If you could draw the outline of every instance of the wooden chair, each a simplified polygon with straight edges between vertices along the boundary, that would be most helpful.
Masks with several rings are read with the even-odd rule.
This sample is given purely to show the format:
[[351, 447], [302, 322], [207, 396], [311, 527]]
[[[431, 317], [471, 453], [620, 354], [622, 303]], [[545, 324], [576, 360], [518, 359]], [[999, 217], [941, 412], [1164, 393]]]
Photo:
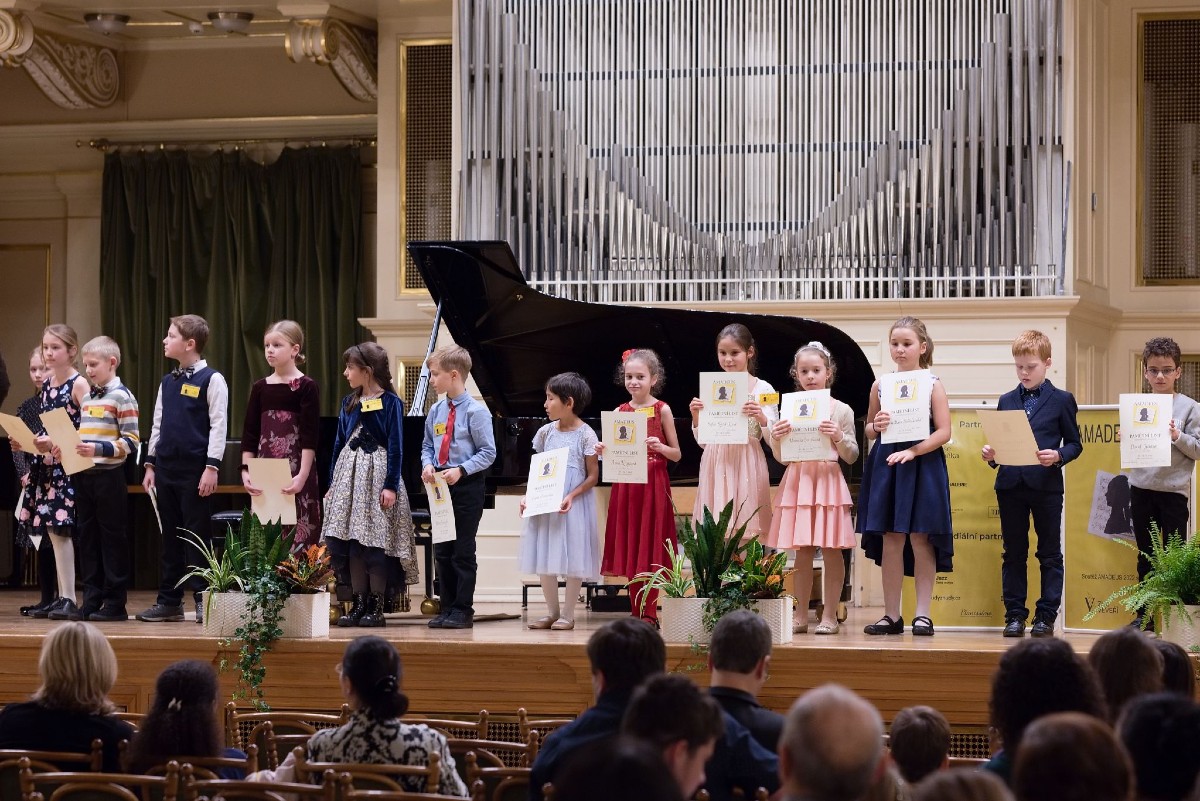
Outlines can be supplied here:
[[488, 738], [489, 724], [489, 713], [485, 710], [481, 710], [476, 721], [464, 720], [442, 719], [416, 715], [407, 716], [401, 719], [403, 723], [423, 724], [440, 731], [449, 738], [477, 739], [484, 740]]
[[321, 785], [292, 782], [255, 782], [240, 780], [200, 780], [191, 782], [186, 788], [186, 801], [337, 801], [335, 775], [330, 771], [324, 775]]
[[[356, 790], [352, 789], [342, 796], [341, 801], [463, 801], [462, 797], [439, 794], [398, 791], [386, 791]], [[486, 801], [482, 782], [469, 788], [469, 798], [473, 801]]]
[[406, 790], [400, 781], [404, 776], [419, 780], [423, 792], [433, 792], [439, 786], [440, 768], [440, 754], [429, 753], [429, 760], [427, 765], [321, 762], [307, 760], [306, 748], [298, 747], [292, 751], [297, 781], [312, 782], [327, 771], [333, 771], [338, 775], [339, 795], [342, 799], [350, 789]]
[[530, 731], [537, 731], [542, 741], [552, 731], [573, 721], [573, 719], [563, 718], [530, 719], [526, 709], [522, 707], [517, 710], [519, 731], [521, 741], [527, 742]]
[[948, 760], [948, 768], [961, 768], [976, 769], [990, 761], [984, 758], [956, 757], [951, 756]]
[[[456, 761], [456, 768], [468, 751], [474, 752], [480, 765], [489, 765], [495, 767], [531, 767], [540, 746], [540, 738], [537, 730], [531, 730], [525, 742], [518, 742], [475, 739], [448, 739], [449, 748]], [[465, 768], [460, 768], [459, 773], [465, 777]]]
[[145, 717], [145, 713], [131, 712], [125, 711], [123, 712], [116, 712], [112, 713], [112, 717], [119, 719], [131, 725], [136, 730], [140, 728]]
[[41, 751], [16, 749], [0, 749], [0, 799], [22, 799], [20, 779], [21, 760], [25, 759], [34, 773], [57, 772], [78, 768], [90, 771], [99, 771], [103, 765], [103, 741], [98, 738], [92, 741], [90, 753]]
[[[242, 759], [229, 757], [207, 757], [179, 756], [171, 761], [179, 763], [182, 782], [186, 785], [191, 778], [202, 780], [214, 780], [220, 778], [218, 771], [231, 768], [241, 770], [245, 776], [258, 770], [257, 747], [251, 743], [247, 748], [246, 757]], [[154, 766], [146, 771], [146, 775], [164, 775], [170, 763]]]
[[467, 786], [472, 787], [478, 782], [482, 782], [484, 786], [486, 801], [524, 801], [528, 800], [531, 767], [511, 767], [479, 766], [476, 753], [468, 751], [464, 758]]
[[90, 772], [53, 772], [35, 773], [29, 764], [23, 764], [19, 774], [22, 798], [31, 798], [36, 793], [40, 793], [50, 801], [63, 801], [73, 798], [90, 800], [111, 798], [126, 801], [179, 801], [179, 765], [172, 762], [168, 766], [165, 776], [150, 776], [134, 774]]
[[281, 711], [277, 710], [263, 712], [240, 710], [234, 702], [229, 702], [225, 708], [226, 741], [228, 746], [246, 750], [246, 746], [253, 742], [259, 746], [260, 758], [266, 761], [267, 755], [261, 741], [255, 741], [251, 736], [260, 723], [269, 722], [273, 724], [277, 735], [307, 732], [311, 734], [319, 729], [342, 726], [348, 721], [351, 713], [348, 705], [344, 703], [338, 713], [325, 713], [296, 710]]

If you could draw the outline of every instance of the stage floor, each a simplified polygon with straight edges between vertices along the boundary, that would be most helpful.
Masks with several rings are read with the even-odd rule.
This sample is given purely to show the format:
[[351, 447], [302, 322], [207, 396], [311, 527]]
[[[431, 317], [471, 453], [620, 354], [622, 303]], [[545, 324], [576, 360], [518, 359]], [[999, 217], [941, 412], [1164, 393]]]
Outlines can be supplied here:
[[[503, 716], [524, 707], [536, 716], [575, 715], [589, 704], [593, 694], [585, 647], [588, 637], [599, 626], [622, 615], [579, 610], [574, 631], [531, 631], [525, 623], [544, 615], [544, 604], [531, 602], [527, 611], [518, 602], [480, 604], [477, 615], [504, 615], [507, 619], [475, 623], [473, 630], [429, 630], [419, 612], [391, 616], [385, 629], [331, 628], [329, 640], [282, 640], [268, 659], [267, 701], [275, 708], [332, 709], [342, 702], [335, 669], [346, 641], [366, 632], [394, 640], [404, 659], [404, 686], [415, 714], [476, 714], [481, 708]], [[990, 678], [1001, 653], [1019, 640], [1002, 638], [999, 632], [940, 632], [933, 637], [864, 635], [861, 627], [880, 618], [879, 608], [852, 608], [838, 636], [795, 635], [794, 643], [775, 647], [768, 681], [761, 698], [764, 704], [783, 712], [805, 690], [831, 680], [845, 684], [875, 703], [887, 721], [902, 707], [923, 702], [941, 710], [957, 729], [980, 730], [986, 726]], [[134, 621], [97, 624], [111, 640], [121, 669], [112, 700], [134, 712], [147, 710], [156, 674], [168, 663], [189, 657], [217, 664], [237, 656], [191, 622], [150, 624]], [[0, 592], [1, 704], [24, 699], [37, 687], [37, 660], [42, 638], [57, 623], [21, 617], [17, 607], [37, 600], [33, 591]], [[685, 644], [668, 646], [668, 669], [692, 673], [700, 683], [706, 683], [706, 658]], [[1076, 651], [1087, 653], [1097, 634], [1064, 634]], [[132, 592], [129, 608], [133, 613], [153, 603], [153, 592]], [[233, 672], [222, 674], [223, 688], [233, 691]]]

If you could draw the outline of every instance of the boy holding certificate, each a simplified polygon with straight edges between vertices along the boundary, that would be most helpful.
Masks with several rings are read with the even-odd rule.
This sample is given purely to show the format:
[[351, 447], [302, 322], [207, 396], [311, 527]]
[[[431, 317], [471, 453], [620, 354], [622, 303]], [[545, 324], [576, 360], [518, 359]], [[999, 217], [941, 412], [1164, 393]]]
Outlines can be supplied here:
[[1061, 466], [1081, 455], [1082, 445], [1076, 418], [1077, 404], [1071, 393], [1053, 386], [1045, 375], [1051, 364], [1051, 342], [1045, 334], [1031, 330], [1022, 333], [1013, 341], [1012, 350], [1019, 386], [999, 398], [997, 410], [1024, 410], [1036, 440], [1038, 465], [996, 465], [996, 452], [990, 444], [983, 447], [981, 457], [998, 471], [995, 483], [1001, 526], [1003, 548], [1001, 574], [1006, 621], [1003, 637], [1023, 637], [1029, 613], [1027, 606], [1027, 563], [1030, 516], [1037, 536], [1036, 556], [1040, 564], [1041, 588], [1030, 633], [1035, 637], [1053, 636], [1056, 617], [1061, 603], [1064, 573], [1061, 536], [1064, 485]]
[[[1129, 468], [1131, 514], [1138, 551], [1145, 553], [1151, 550], [1150, 525], [1155, 522], [1163, 540], [1173, 533], [1188, 537], [1190, 486], [1196, 459], [1200, 457], [1200, 403], [1174, 390], [1180, 374], [1181, 348], [1172, 338], [1161, 337], [1148, 340], [1143, 349], [1144, 374], [1154, 394], [1173, 396], [1169, 432], [1172, 444], [1170, 467]], [[1139, 555], [1137, 569], [1140, 581], [1150, 570], [1146, 557]], [[1153, 622], [1139, 614], [1134, 625], [1152, 628]]]

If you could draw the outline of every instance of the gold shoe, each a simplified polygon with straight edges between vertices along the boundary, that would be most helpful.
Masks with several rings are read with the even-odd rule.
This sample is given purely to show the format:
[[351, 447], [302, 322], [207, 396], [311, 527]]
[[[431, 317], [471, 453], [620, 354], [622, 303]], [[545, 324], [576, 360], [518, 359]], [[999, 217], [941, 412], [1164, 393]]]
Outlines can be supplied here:
[[555, 622], [554, 618], [546, 616], [548, 617], [543, 617], [528, 624], [528, 629], [541, 630], [546, 630], [551, 628]]
[[802, 623], [794, 623], [793, 628], [793, 633], [798, 634], [802, 634], [807, 633], [809, 627], [807, 621]]
[[816, 626], [814, 633], [818, 635], [833, 635], [838, 633], [840, 629], [840, 623], [836, 622], [832, 624], [821, 623]]
[[553, 622], [549, 627], [550, 629], [558, 631], [573, 630], [574, 626], [574, 621], [561, 618]]

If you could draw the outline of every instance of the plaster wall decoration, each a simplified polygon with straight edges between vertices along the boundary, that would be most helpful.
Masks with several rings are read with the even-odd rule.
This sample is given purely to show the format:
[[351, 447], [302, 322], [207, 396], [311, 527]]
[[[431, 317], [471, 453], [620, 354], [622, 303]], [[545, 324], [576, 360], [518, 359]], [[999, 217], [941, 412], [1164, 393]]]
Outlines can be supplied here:
[[113, 50], [66, 39], [35, 30], [30, 19], [24, 15], [0, 10], [0, 63], [10, 67], [23, 67], [48, 99], [60, 107], [73, 110], [109, 107], [116, 99], [121, 85], [119, 67]]
[[306, 59], [322, 66], [329, 66], [348, 93], [356, 99], [365, 102], [374, 102], [378, 96], [378, 81], [377, 77], [378, 51], [377, 34], [373, 31], [349, 24], [339, 19], [326, 17], [318, 19], [294, 19], [290, 22], [285, 42], [285, 49], [290, 59], [297, 64]]

